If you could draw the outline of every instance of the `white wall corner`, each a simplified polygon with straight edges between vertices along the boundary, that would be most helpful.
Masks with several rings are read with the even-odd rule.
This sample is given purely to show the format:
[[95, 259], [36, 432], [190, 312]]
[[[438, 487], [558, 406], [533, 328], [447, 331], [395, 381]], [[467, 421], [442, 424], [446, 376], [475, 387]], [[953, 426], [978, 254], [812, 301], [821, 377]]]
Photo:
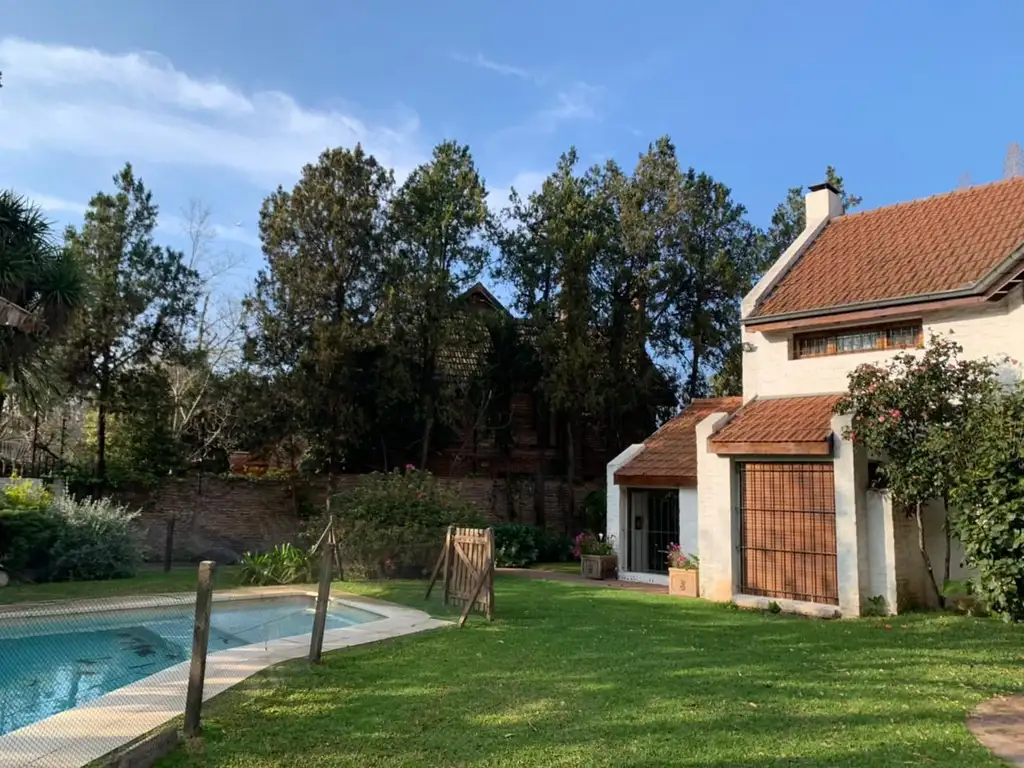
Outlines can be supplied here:
[[832, 418], [836, 529], [837, 571], [840, 613], [845, 617], [859, 616], [861, 612], [862, 582], [868, 581], [867, 565], [862, 554], [866, 557], [865, 542], [867, 463], [865, 453], [848, 440], [843, 440], [842, 433], [852, 423], [852, 415], [836, 415]]
[[830, 220], [843, 215], [843, 207], [840, 197], [831, 188], [819, 185], [805, 195], [805, 228], [767, 271], [749, 293], [743, 298], [741, 306], [741, 317], [745, 319], [753, 312], [760, 298], [776, 285], [807, 247], [820, 233]]
[[646, 448], [644, 443], [630, 445], [608, 463], [606, 470], [606, 533], [614, 538], [613, 545], [617, 554], [621, 557], [620, 543], [625, 541], [622, 511], [627, 506], [627, 488], [616, 485], [614, 477], [615, 472], [642, 452]]
[[733, 485], [731, 458], [710, 452], [708, 444], [709, 437], [729, 420], [729, 413], [714, 412], [696, 425], [696, 450], [698, 482], [697, 504], [698, 510], [698, 548], [700, 559], [700, 596], [725, 603], [732, 599], [736, 578], [736, 525], [732, 507]]

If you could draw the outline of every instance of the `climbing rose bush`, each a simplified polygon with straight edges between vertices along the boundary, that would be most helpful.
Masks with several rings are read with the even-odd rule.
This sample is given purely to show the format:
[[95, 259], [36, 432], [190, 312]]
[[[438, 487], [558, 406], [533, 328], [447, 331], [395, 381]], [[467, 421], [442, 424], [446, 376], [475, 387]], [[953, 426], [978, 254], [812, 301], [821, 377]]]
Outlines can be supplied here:
[[[1001, 392], [996, 362], [989, 359], [962, 359], [963, 348], [947, 336], [932, 335], [924, 352], [899, 352], [886, 365], [862, 364], [849, 374], [849, 391], [836, 408], [837, 413], [852, 415], [852, 424], [844, 436], [865, 449], [869, 456], [882, 460], [879, 471], [895, 503], [908, 511], [922, 531], [921, 507], [935, 498], [944, 501], [948, 511], [950, 499], [973, 461], [972, 447], [962, 439]], [[937, 599], [941, 602], [941, 587], [950, 575], [944, 563], [941, 582], [924, 546], [919, 546]], [[948, 562], [950, 520], [946, 520]]]

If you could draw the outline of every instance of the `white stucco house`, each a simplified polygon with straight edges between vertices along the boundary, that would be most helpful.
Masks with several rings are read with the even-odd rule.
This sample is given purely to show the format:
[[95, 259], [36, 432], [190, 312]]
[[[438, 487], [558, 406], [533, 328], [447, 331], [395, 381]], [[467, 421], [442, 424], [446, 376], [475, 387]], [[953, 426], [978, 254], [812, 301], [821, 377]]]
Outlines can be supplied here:
[[[699, 556], [701, 597], [759, 607], [775, 601], [785, 609], [820, 615], [858, 616], [869, 599], [881, 597], [891, 612], [934, 601], [918, 546], [915, 522], [893, 508], [886, 494], [871, 489], [872, 464], [862, 450], [841, 437], [848, 418], [832, 414], [847, 386], [847, 374], [862, 362], [883, 363], [898, 351], [922, 347], [930, 333], [954, 334], [967, 356], [1024, 358], [1024, 177], [845, 216], [838, 192], [827, 184], [812, 186], [806, 198], [806, 228], [742, 301], [743, 397], [697, 401], [643, 443], [631, 446], [608, 464], [608, 532], [616, 537], [621, 579], [668, 583], [664, 551], [672, 541]], [[941, 509], [929, 509], [925, 516], [926, 541], [932, 563], [941, 563], [944, 550]], [[961, 551], [954, 541], [951, 577], [962, 577]]]

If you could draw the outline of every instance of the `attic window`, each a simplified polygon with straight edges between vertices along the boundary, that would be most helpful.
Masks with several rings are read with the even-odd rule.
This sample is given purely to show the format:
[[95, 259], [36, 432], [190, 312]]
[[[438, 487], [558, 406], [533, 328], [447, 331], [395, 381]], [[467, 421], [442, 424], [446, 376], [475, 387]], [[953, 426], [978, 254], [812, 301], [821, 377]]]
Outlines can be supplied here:
[[895, 324], [870, 326], [815, 333], [796, 334], [793, 339], [793, 358], [798, 359], [871, 351], [916, 348], [923, 346], [923, 333], [922, 324], [919, 320]]

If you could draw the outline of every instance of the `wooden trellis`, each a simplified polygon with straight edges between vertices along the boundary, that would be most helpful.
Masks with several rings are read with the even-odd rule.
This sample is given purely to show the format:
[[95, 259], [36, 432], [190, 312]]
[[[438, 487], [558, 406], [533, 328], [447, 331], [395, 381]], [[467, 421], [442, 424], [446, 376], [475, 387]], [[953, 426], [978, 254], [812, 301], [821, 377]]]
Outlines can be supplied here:
[[486, 614], [488, 620], [493, 620], [494, 594], [493, 584], [494, 576], [494, 528], [481, 529], [461, 528], [450, 526], [447, 531], [444, 546], [433, 571], [426, 594], [428, 598], [438, 578], [442, 578], [445, 605], [450, 602], [464, 606], [458, 622], [459, 627], [463, 626], [470, 611], [475, 609]]

